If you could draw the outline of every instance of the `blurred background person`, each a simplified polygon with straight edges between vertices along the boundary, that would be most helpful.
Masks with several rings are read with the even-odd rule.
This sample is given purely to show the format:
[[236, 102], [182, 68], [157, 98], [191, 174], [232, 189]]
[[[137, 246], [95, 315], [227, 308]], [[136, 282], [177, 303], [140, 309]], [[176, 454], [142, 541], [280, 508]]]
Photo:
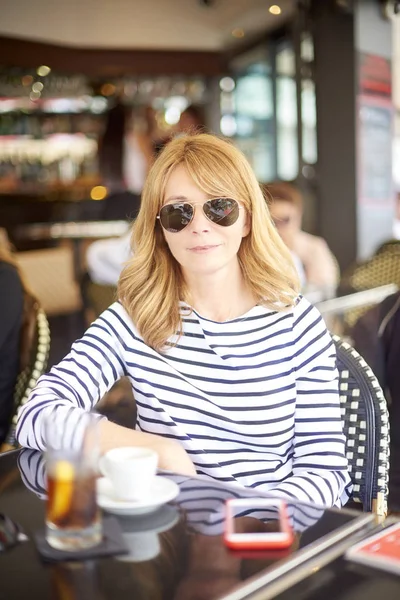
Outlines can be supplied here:
[[396, 201], [395, 216], [393, 226], [393, 238], [397, 240], [400, 240], [400, 189], [398, 192], [397, 190]]
[[[173, 136], [163, 137], [158, 132], [154, 110], [150, 107], [145, 107], [144, 113], [145, 127], [141, 132], [135, 134], [132, 127], [128, 135], [125, 150], [122, 154], [125, 177], [126, 182], [131, 182], [130, 191], [140, 192], [149, 167], [157, 155]], [[87, 271], [91, 281], [95, 284], [103, 286], [116, 286], [123, 265], [128, 259], [131, 253], [130, 244], [130, 234], [128, 233], [116, 239], [99, 240], [89, 245], [86, 255]], [[206, 131], [204, 111], [201, 106], [192, 104], [183, 111], [176, 126], [175, 135], [187, 133], [198, 133]], [[301, 282], [304, 280], [304, 270], [299, 262], [297, 265]], [[117, 120], [116, 132], [120, 135], [120, 125], [114, 114], [110, 121], [110, 125]], [[136, 176], [141, 168], [141, 180]], [[115, 114], [120, 115], [120, 107]], [[119, 169], [115, 169], [115, 173], [120, 173]], [[107, 165], [105, 172], [111, 166]], [[112, 135], [110, 139], [116, 139]]]
[[[301, 192], [293, 184], [282, 181], [276, 181], [262, 186], [265, 195], [269, 204], [272, 218], [282, 239], [291, 251], [298, 270], [302, 267], [304, 274], [303, 288], [318, 288], [324, 291], [324, 297], [332, 296], [335, 292], [339, 277], [339, 268], [336, 259], [323, 238], [313, 235], [302, 230], [303, 200]], [[302, 279], [301, 269], [299, 275]]]
[[2, 291], [0, 295], [0, 446], [4, 441], [8, 431], [12, 415], [13, 407], [14, 390], [20, 366], [20, 344], [24, 310], [24, 286], [19, 272], [5, 237], [0, 237], [0, 287]]
[[181, 113], [180, 118], [177, 124], [176, 128], [178, 134], [187, 133], [207, 133], [207, 128], [205, 124], [205, 115], [203, 107], [199, 105], [191, 104]]
[[122, 170], [123, 180], [126, 187], [132, 193], [140, 195], [149, 169], [154, 159], [154, 151], [152, 137], [152, 133], [155, 128], [155, 121], [154, 112], [148, 111], [149, 107], [145, 107], [145, 111], [144, 115], [139, 115], [138, 112], [128, 108], [126, 115], [125, 132], [123, 146], [123, 159]]
[[104, 131], [99, 143], [99, 168], [102, 181], [107, 189], [108, 194], [105, 200], [103, 218], [107, 220], [133, 218], [137, 216], [140, 205], [140, 196], [146, 176], [154, 157], [154, 150], [149, 132], [150, 125], [146, 121], [141, 127], [136, 124], [134, 112], [119, 101], [108, 112]]

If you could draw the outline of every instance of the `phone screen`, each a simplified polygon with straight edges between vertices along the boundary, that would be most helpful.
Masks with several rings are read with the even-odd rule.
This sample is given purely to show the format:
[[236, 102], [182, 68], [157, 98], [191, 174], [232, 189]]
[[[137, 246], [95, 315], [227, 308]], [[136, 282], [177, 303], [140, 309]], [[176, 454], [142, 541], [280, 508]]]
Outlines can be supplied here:
[[237, 508], [235, 506], [233, 510], [232, 529], [233, 534], [258, 534], [275, 533], [282, 532], [282, 522], [280, 518], [280, 513], [278, 507], [269, 507], [266, 509], [255, 508], [250, 505], [247, 508], [243, 507]]

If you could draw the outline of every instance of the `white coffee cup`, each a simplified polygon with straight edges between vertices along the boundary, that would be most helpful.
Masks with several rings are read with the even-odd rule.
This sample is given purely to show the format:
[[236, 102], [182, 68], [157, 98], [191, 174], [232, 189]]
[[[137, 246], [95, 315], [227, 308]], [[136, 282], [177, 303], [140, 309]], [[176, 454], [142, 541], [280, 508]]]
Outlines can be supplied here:
[[151, 449], [135, 447], [121, 447], [112, 449], [107, 452], [100, 458], [99, 465], [101, 471], [112, 483], [116, 496], [122, 500], [131, 501], [142, 500], [150, 495], [151, 487], [157, 471], [158, 457], [157, 453]]

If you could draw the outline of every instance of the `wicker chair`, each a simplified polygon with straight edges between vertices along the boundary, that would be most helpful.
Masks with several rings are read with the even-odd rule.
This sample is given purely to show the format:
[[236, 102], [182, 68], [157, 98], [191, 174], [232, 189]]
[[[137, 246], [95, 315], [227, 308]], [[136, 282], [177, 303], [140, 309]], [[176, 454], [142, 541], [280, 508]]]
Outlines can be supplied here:
[[377, 379], [362, 357], [347, 343], [337, 336], [333, 336], [337, 354], [337, 365], [339, 373], [339, 385], [341, 409], [346, 439], [346, 454], [349, 465], [349, 471], [353, 484], [353, 502], [361, 503], [364, 511], [372, 511], [380, 516], [386, 516], [387, 510], [389, 463], [389, 419], [386, 401]]
[[[343, 275], [340, 285], [341, 289], [348, 292], [360, 291], [377, 287], [388, 284], [395, 283], [400, 289], [400, 241], [396, 240], [389, 240], [380, 246], [373, 257], [363, 263], [359, 263], [350, 268], [348, 272]], [[363, 314], [372, 306], [366, 304], [365, 306], [347, 311], [344, 317], [345, 324], [349, 327], [352, 327], [358, 319]]]
[[5, 442], [2, 446], [1, 451], [9, 450], [18, 447], [15, 437], [15, 431], [18, 411], [21, 406], [26, 403], [31, 392], [40, 376], [46, 370], [50, 347], [50, 330], [46, 315], [43, 310], [35, 300], [30, 309], [30, 314], [32, 325], [28, 324], [25, 339], [22, 340], [21, 359], [21, 369], [17, 379], [14, 391], [14, 404], [12, 420]]

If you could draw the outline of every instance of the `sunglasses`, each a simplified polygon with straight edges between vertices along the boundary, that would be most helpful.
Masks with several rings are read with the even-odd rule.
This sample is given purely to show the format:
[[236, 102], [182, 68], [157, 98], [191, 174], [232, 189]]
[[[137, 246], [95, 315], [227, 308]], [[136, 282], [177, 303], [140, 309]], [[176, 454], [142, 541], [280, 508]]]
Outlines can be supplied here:
[[[175, 233], [182, 231], [186, 226], [190, 224], [194, 217], [196, 204], [185, 202], [175, 202], [163, 206], [160, 211], [157, 217], [160, 221], [163, 228], [168, 232]], [[207, 201], [202, 205], [203, 212], [207, 219], [213, 223], [226, 227], [233, 225], [238, 219], [240, 207], [238, 202], [232, 198], [214, 198]]]

